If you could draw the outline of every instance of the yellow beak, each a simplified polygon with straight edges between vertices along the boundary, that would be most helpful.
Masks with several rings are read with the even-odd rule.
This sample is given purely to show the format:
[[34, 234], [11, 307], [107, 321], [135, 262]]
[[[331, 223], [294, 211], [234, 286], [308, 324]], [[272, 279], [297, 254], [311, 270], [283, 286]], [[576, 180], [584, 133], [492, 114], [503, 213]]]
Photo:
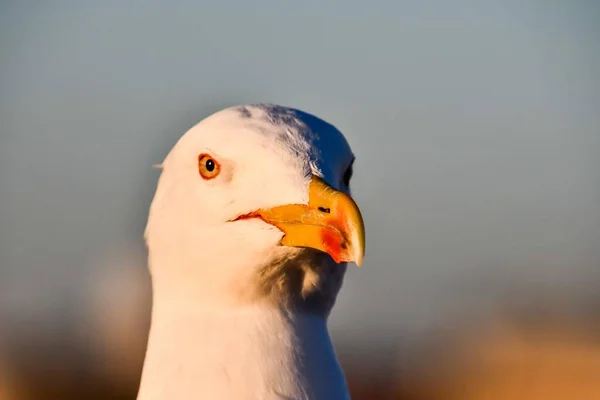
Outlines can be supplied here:
[[273, 225], [285, 233], [281, 241], [282, 245], [294, 247], [306, 247], [316, 249], [328, 253], [336, 263], [347, 262], [355, 262], [359, 267], [362, 263], [365, 251], [365, 234], [364, 223], [358, 206], [350, 196], [335, 190], [318, 177], [312, 177], [309, 187], [309, 198], [308, 205], [298, 204], [283, 205], [268, 209], [261, 209], [251, 214]]

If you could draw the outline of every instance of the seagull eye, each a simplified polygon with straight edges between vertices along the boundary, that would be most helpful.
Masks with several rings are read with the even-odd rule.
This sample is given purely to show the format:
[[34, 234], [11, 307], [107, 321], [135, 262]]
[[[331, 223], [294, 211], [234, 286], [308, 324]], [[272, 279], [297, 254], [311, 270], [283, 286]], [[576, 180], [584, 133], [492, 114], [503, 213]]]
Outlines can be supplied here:
[[209, 155], [203, 153], [198, 156], [198, 164], [199, 172], [203, 179], [212, 179], [216, 177], [220, 172], [220, 166], [218, 162], [213, 158]]
[[345, 172], [343, 178], [343, 182], [346, 187], [348, 187], [353, 174], [353, 164], [350, 164], [350, 165]]

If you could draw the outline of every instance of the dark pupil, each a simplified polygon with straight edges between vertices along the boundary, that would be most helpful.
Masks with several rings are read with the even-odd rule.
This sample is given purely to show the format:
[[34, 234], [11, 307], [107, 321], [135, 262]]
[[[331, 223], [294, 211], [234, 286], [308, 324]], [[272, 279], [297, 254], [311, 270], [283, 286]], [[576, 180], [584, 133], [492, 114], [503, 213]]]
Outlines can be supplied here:
[[215, 166], [214, 161], [212, 159], [208, 159], [205, 164], [206, 170], [210, 172], [212, 172], [214, 170]]
[[346, 171], [343, 177], [344, 183], [347, 187], [349, 185], [353, 172], [352, 164]]

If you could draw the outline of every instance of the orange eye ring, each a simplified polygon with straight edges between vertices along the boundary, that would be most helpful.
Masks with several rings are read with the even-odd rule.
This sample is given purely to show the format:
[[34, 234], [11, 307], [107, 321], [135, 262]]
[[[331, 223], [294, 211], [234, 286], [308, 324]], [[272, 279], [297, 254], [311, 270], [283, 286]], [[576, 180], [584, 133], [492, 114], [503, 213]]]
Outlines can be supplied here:
[[203, 179], [208, 180], [215, 178], [220, 172], [220, 165], [213, 157], [208, 154], [203, 153], [198, 156], [198, 166], [200, 175]]

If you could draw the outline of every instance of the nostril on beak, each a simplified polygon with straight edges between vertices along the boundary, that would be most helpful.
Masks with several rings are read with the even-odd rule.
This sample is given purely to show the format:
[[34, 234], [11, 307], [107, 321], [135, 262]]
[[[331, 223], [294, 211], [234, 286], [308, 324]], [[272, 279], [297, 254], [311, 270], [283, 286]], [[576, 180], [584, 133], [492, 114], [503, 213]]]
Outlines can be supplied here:
[[329, 213], [331, 212], [330, 209], [331, 208], [319, 207], [318, 206], [318, 210], [322, 212], [330, 214]]

